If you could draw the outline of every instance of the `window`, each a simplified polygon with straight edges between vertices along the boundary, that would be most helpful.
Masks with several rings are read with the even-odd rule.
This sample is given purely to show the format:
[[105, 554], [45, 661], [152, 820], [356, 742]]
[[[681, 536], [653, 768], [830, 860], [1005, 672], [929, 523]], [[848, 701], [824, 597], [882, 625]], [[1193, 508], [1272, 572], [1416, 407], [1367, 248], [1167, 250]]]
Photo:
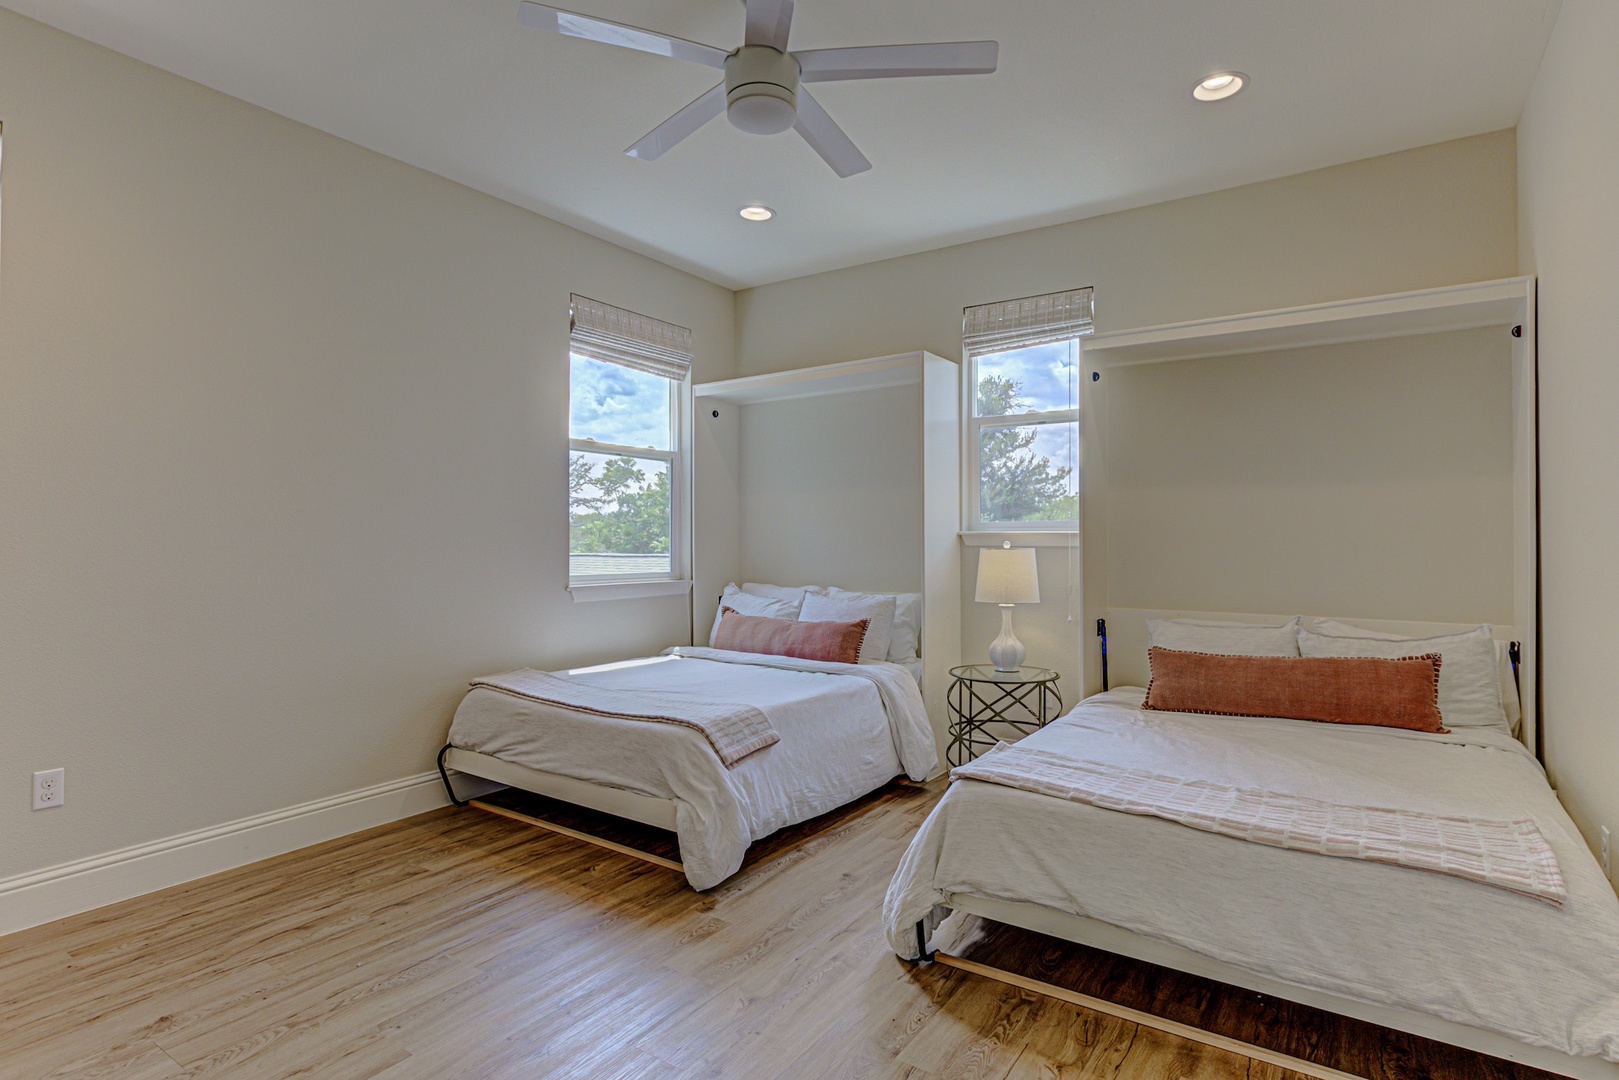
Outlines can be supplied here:
[[690, 330], [574, 295], [570, 339], [569, 586], [678, 580], [685, 576], [680, 540], [684, 481], [681, 446], [684, 393], [691, 363]]
[[963, 335], [967, 382], [964, 460], [966, 464], [965, 531], [1075, 531], [1079, 514], [1079, 338], [1092, 330], [1092, 290], [1088, 288], [966, 308]]

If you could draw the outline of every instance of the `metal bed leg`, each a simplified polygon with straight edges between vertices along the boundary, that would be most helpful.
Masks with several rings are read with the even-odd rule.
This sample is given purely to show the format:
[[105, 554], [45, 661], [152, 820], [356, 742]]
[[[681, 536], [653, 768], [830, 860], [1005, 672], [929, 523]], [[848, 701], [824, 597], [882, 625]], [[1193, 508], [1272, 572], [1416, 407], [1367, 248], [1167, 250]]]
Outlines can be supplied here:
[[926, 920], [918, 920], [915, 926], [919, 955], [917, 960], [918, 964], [931, 964], [934, 960], [934, 954], [927, 947], [927, 941]]
[[457, 797], [447, 773], [444, 760], [447, 753], [452, 748], [450, 744], [446, 744], [437, 755], [437, 767], [449, 799], [456, 806], [461, 807], [469, 804], [469, 800], [462, 800]]

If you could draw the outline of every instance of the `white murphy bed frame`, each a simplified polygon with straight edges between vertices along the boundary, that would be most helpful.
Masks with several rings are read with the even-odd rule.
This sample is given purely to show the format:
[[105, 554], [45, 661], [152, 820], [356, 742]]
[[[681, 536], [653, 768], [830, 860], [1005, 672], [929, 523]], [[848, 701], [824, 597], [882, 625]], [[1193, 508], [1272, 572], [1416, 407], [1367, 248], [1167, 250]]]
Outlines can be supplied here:
[[[1534, 279], [1524, 277], [1096, 335], [1082, 340], [1087, 426], [1106, 423], [1094, 407], [1089, 374], [1117, 366], [1251, 354], [1347, 342], [1386, 339], [1495, 326], [1511, 338], [1513, 391], [1513, 627], [1494, 627], [1498, 638], [1522, 642], [1518, 681], [1523, 712], [1519, 737], [1539, 757], [1538, 467]], [[959, 893], [949, 896], [947, 906], [963, 912], [1399, 1030], [1581, 1080], [1619, 1080], [1619, 1064], [1531, 1046], [1506, 1036], [1406, 1009], [1367, 1003], [1263, 976], [1190, 950], [1108, 924], [1035, 904]], [[1116, 1006], [959, 957], [928, 953], [918, 924], [919, 948], [939, 962], [1097, 1009], [1326, 1080], [1344, 1080], [1349, 1074]], [[1191, 617], [1260, 622], [1287, 619], [1247, 614], [1109, 609], [1104, 598], [1089, 605], [1086, 613], [1113, 636], [1111, 684], [1146, 685], [1146, 617]], [[1354, 621], [1372, 628], [1415, 637], [1464, 629], [1456, 624]], [[1099, 668], [1086, 674], [1092, 692], [1102, 683]]]
[[[1508, 1036], [1407, 1009], [1368, 1003], [1262, 976], [1182, 947], [1127, 931], [1110, 924], [1041, 906], [956, 893], [946, 901], [953, 909], [1268, 995], [1581, 1080], [1617, 1080], [1619, 1065], [1599, 1058], [1577, 1057], [1523, 1043]], [[1324, 1080], [1361, 1080], [1344, 1072], [1140, 1014], [1128, 1017], [1139, 1023], [1227, 1049]], [[934, 960], [1027, 988], [1051, 994], [1052, 989], [983, 965], [937, 952]], [[1106, 1004], [1057, 990], [1055, 996], [1109, 1012]]]
[[[691, 447], [693, 507], [688, 517], [695, 583], [691, 641], [705, 643], [720, 591], [730, 581], [827, 584], [885, 592], [922, 593], [923, 697], [940, 746], [943, 742], [945, 685], [960, 656], [959, 455], [959, 377], [956, 363], [924, 351], [694, 385]], [[681, 864], [488, 803], [458, 798], [449, 774], [457, 772], [674, 832], [676, 810], [672, 800], [541, 771], [447, 744], [438, 755], [441, 777], [452, 801], [508, 816], [679, 871]], [[855, 498], [840, 490], [853, 469], [864, 480]], [[797, 544], [777, 543], [784, 534], [800, 538]]]
[[881, 593], [916, 592], [922, 594], [922, 695], [940, 748], [945, 744], [947, 671], [960, 663], [961, 576], [960, 547], [960, 376], [956, 362], [921, 351], [699, 384], [694, 387], [694, 568], [693, 641], [705, 640], [723, 587], [730, 581], [829, 585]]
[[[1355, 342], [1396, 341], [1457, 331], [1497, 329], [1511, 352], [1511, 593], [1513, 638], [1523, 643], [1520, 679], [1524, 709], [1522, 741], [1539, 757], [1538, 475], [1534, 278], [1520, 277], [1093, 335], [1082, 338], [1082, 424], [1086, 431], [1086, 452], [1099, 452], [1108, 421], [1106, 372], [1124, 367], [1287, 352]], [[1088, 627], [1107, 617], [1108, 609], [1127, 606], [1087, 581], [1085, 604]], [[1097, 653], [1087, 654], [1085, 694], [1097, 692], [1101, 683]], [[1086, 486], [1106, 500], [1106, 469], [1087, 469]], [[1308, 599], [1295, 605], [1305, 614], [1315, 614]], [[1116, 640], [1130, 628], [1118, 626], [1112, 635]], [[1420, 530], [1422, 521], [1406, 523]], [[1482, 613], [1475, 623], [1491, 620]]]

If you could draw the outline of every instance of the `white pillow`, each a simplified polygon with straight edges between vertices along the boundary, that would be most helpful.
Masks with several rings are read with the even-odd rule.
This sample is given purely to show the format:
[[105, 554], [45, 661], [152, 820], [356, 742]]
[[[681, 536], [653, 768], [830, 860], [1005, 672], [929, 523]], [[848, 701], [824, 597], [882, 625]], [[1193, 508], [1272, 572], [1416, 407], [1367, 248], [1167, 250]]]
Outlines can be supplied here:
[[805, 597], [798, 617], [800, 621], [828, 621], [847, 622], [863, 619], [870, 620], [860, 653], [859, 663], [871, 663], [883, 661], [888, 657], [897, 601], [893, 596], [872, 596], [846, 593], [837, 597], [809, 591]]
[[711, 631], [709, 644], [712, 646], [717, 634], [724, 609], [728, 607], [740, 614], [791, 620], [797, 620], [799, 605], [793, 601], [750, 594], [742, 591], [733, 583], [729, 583], [723, 592]]
[[770, 584], [748, 582], [741, 585], [741, 591], [754, 595], [790, 601], [796, 605], [801, 605], [804, 597], [809, 592], [823, 592], [818, 586], [809, 586], [787, 587]]
[[1148, 619], [1147, 624], [1149, 645], [1181, 651], [1231, 655], [1298, 657], [1299, 647], [1296, 632], [1301, 620], [1296, 616], [1279, 627], [1230, 622], [1177, 619], [1173, 620]]
[[898, 662], [913, 660], [920, 656], [922, 627], [922, 597], [920, 593], [895, 593], [896, 605], [895, 622], [888, 655], [889, 661]]
[[1330, 636], [1359, 638], [1390, 641], [1408, 640], [1401, 635], [1377, 631], [1325, 618], [1312, 618], [1303, 629]]
[[896, 602], [893, 626], [886, 659], [892, 662], [901, 662], [916, 659], [920, 653], [921, 619], [921, 593], [879, 594], [858, 592], [831, 586], [824, 589], [824, 594], [831, 598], [847, 598], [861, 600], [880, 600], [891, 596]]
[[1368, 637], [1363, 630], [1356, 635], [1330, 635], [1300, 627], [1298, 631], [1300, 654], [1307, 657], [1336, 656], [1360, 656], [1397, 658], [1435, 653], [1442, 655], [1439, 685], [1439, 708], [1446, 727], [1495, 727], [1511, 733], [1503, 708], [1496, 647], [1487, 624], [1462, 633], [1423, 638]]
[[[1502, 706], [1510, 731], [1516, 736], [1521, 719], [1521, 704], [1516, 680], [1513, 675], [1509, 642], [1497, 640], [1495, 644], [1496, 654], [1496, 665]], [[1330, 619], [1319, 618], [1312, 620], [1314, 630], [1318, 633], [1341, 637], [1358, 637], [1389, 641], [1408, 640], [1399, 635], [1375, 631]]]

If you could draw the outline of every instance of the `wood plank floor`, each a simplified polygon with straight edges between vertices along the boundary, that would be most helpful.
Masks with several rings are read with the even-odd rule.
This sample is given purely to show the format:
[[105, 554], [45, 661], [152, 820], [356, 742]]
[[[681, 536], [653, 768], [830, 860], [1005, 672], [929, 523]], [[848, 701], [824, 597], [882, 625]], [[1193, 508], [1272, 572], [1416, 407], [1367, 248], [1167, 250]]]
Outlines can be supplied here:
[[[1299, 1080], [1298, 1074], [939, 965], [918, 967], [899, 962], [884, 946], [878, 912], [898, 856], [940, 792], [935, 786], [891, 786], [857, 805], [760, 847], [742, 873], [707, 894], [696, 894], [674, 872], [471, 808], [438, 811], [0, 939], [0, 1077], [255, 1078], [646, 1077], [1029, 1077]], [[1143, 978], [1055, 951], [1051, 942], [1012, 935], [988, 941], [986, 956], [1079, 984], [1128, 985], [1139, 1000], [1162, 999], [1182, 1013], [1232, 1011], [1242, 1003], [1207, 993], [1182, 1001], [1161, 975]], [[1393, 1059], [1370, 1061], [1377, 1080], [1440, 1076], [1420, 1052], [1402, 1048]], [[1255, 1030], [1311, 1021], [1276, 1012], [1248, 1025]]]

